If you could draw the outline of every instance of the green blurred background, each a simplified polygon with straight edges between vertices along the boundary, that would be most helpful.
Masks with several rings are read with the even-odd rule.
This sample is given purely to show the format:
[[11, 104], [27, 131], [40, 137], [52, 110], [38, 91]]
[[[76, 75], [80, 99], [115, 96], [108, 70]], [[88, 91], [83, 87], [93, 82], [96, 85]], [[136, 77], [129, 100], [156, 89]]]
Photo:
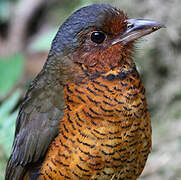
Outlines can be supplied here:
[[153, 147], [146, 166], [140, 180], [181, 180], [181, 19], [181, 0], [114, 0], [110, 1], [106, 0], [50, 0], [0, 0], [0, 180], [4, 180], [4, 173], [6, 165], [11, 149], [14, 133], [14, 128], [19, 106], [30, 82], [40, 70], [45, 61], [53, 38], [58, 28], [69, 15], [75, 10], [86, 5], [96, 3], [108, 3], [121, 9], [131, 18], [150, 18], [161, 22], [168, 27], [141, 39], [136, 43], [135, 60], [144, 82], [147, 94], [147, 99], [151, 113], [153, 130]]

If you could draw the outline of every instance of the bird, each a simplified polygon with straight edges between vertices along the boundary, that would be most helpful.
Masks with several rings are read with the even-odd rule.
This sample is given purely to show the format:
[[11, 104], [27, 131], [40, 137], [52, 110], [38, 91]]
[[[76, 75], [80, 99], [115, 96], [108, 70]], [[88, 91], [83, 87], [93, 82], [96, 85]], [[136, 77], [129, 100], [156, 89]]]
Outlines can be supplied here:
[[5, 180], [57, 180], [61, 179], [82, 180], [87, 180], [91, 179], [98, 180], [135, 180], [139, 177], [143, 170], [152, 146], [152, 131], [149, 111], [146, 100], [145, 90], [140, 76], [133, 59], [134, 46], [134, 42], [138, 39], [166, 26], [156, 21], [147, 19], [130, 19], [124, 12], [117, 8], [107, 4], [93, 4], [82, 8], [73, 13], [60, 27], [55, 37], [52, 42], [51, 48], [46, 61], [41, 71], [32, 82], [28, 90], [20, 107], [19, 114], [16, 121], [15, 135], [11, 154], [6, 169]]

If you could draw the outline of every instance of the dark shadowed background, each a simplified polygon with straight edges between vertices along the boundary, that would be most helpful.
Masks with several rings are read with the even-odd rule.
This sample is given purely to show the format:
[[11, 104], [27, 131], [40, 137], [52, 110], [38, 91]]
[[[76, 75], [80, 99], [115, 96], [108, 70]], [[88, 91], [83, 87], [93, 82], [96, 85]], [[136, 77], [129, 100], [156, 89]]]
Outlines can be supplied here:
[[73, 0], [0, 0], [0, 180], [3, 180], [5, 168], [11, 148], [14, 134], [15, 121], [17, 116], [19, 106], [26, 90], [32, 80], [40, 70], [45, 61], [53, 38], [58, 28], [69, 15], [75, 10], [83, 6], [94, 3], [109, 3], [123, 10], [130, 18], [148, 18], [160, 21], [168, 27], [141, 39], [136, 44], [136, 50], [134, 55], [138, 69], [144, 82], [147, 94], [147, 99], [151, 113], [153, 132], [153, 147], [145, 168], [140, 180], [181, 180], [181, 0], [114, 0], [110, 1], [106, 0]]

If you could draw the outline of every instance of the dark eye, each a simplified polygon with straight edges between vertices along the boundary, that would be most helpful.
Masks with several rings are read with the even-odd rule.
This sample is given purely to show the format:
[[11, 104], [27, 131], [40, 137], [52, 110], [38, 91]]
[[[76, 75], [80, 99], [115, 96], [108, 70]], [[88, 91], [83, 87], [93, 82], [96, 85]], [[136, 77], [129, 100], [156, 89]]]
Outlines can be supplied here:
[[94, 31], [91, 35], [91, 41], [97, 44], [101, 44], [105, 39], [106, 37], [104, 33], [100, 31], [96, 31], [95, 33]]

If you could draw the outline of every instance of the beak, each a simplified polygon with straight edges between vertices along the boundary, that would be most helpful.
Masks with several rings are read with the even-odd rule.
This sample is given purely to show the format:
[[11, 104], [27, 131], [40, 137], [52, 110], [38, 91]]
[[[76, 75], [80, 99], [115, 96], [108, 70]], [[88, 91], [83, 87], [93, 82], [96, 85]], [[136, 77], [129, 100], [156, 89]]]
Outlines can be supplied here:
[[122, 42], [124, 44], [135, 40], [146, 35], [158, 30], [161, 28], [165, 28], [166, 27], [162, 24], [156, 21], [145, 19], [128, 19], [127, 21], [126, 19], [127, 25], [127, 29], [117, 40], [112, 43], [115, 44], [119, 42]]

